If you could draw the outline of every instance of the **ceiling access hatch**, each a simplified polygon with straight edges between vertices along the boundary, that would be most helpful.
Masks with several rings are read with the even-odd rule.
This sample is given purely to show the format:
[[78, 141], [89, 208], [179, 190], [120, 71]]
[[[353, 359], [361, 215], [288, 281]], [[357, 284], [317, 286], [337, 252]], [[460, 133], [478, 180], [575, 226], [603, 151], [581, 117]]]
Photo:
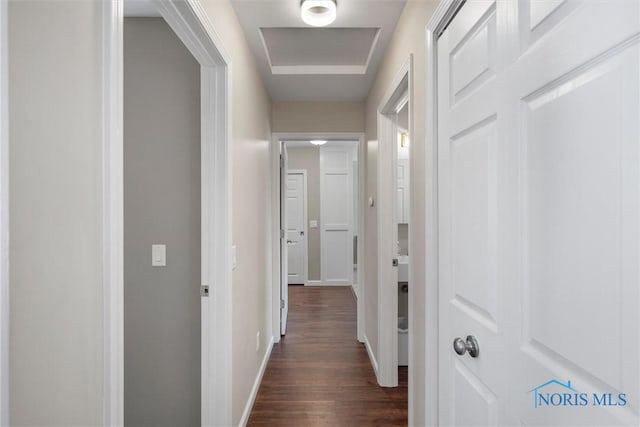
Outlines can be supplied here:
[[266, 54], [270, 64], [273, 74], [366, 74], [369, 63], [377, 41], [379, 32], [379, 28], [261, 28], [260, 30]]

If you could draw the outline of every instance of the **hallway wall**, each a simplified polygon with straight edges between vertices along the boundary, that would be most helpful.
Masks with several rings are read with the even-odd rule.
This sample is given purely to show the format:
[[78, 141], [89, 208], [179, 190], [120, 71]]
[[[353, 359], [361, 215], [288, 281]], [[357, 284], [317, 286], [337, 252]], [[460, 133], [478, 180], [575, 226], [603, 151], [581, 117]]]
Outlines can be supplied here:
[[273, 101], [272, 106], [272, 115], [271, 120], [273, 132], [296, 132], [300, 133], [309, 132], [365, 132], [365, 102], [313, 102], [291, 101]]
[[102, 167], [101, 101], [102, 95], [101, 2], [71, 1], [14, 1], [9, 3], [10, 194], [10, 425], [101, 425], [103, 418], [103, 334], [102, 239]]
[[[199, 426], [201, 401], [201, 312], [200, 308], [201, 258], [201, 204], [200, 65], [162, 18], [125, 18], [124, 33], [124, 348], [124, 417], [126, 426]], [[151, 263], [151, 244], [167, 244], [167, 266], [154, 268]]]
[[[425, 246], [423, 236], [425, 236], [426, 180], [430, 165], [426, 163], [425, 140], [428, 123], [425, 123], [426, 113], [426, 74], [425, 37], [426, 25], [438, 4], [438, 0], [408, 0], [386, 52], [372, 88], [366, 100], [366, 140], [368, 144], [368, 162], [367, 190], [370, 195], [377, 194], [377, 110], [394, 77], [410, 54], [413, 54], [413, 104], [414, 132], [412, 136], [412, 154], [410, 167], [411, 197], [414, 202], [411, 214], [411, 234], [416, 237], [408, 251], [416, 262], [412, 263], [412, 270], [414, 282], [410, 284], [410, 296], [413, 317], [409, 328], [414, 330], [413, 355], [413, 364], [410, 378], [414, 404], [410, 411], [410, 425], [426, 425], [425, 403], [435, 390], [425, 390], [425, 357], [435, 357], [437, 349], [425, 349], [426, 328], [426, 313], [437, 301], [425, 301], [425, 267]], [[365, 282], [367, 286], [366, 331], [368, 337], [377, 336], [377, 293], [368, 291], [377, 287], [376, 207], [367, 209], [366, 221], [367, 239]], [[377, 345], [373, 350], [377, 354]]]
[[[22, 0], [9, 3], [10, 56], [11, 256], [11, 425], [99, 425], [103, 423], [104, 331], [103, 319], [102, 246], [102, 32], [103, 2], [62, 0], [54, 2]], [[233, 174], [232, 239], [237, 248], [238, 264], [232, 275], [233, 311], [233, 363], [232, 378], [233, 424], [239, 423], [272, 335], [270, 305], [270, 218], [264, 212], [270, 212], [269, 163], [268, 145], [271, 137], [271, 103], [229, 0], [201, 0], [202, 5], [231, 61], [232, 85], [230, 89]], [[256, 335], [260, 332], [260, 346], [256, 352]]]

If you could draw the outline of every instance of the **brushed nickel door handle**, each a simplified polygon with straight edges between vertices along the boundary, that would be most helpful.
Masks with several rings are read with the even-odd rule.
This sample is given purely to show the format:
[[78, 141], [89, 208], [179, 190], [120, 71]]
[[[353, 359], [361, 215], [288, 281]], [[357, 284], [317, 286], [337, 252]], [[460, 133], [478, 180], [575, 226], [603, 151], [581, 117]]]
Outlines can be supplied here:
[[471, 357], [474, 358], [478, 357], [479, 353], [479, 345], [475, 337], [471, 335], [468, 335], [465, 342], [462, 338], [458, 337], [454, 339], [453, 344], [454, 351], [461, 356], [468, 352]]

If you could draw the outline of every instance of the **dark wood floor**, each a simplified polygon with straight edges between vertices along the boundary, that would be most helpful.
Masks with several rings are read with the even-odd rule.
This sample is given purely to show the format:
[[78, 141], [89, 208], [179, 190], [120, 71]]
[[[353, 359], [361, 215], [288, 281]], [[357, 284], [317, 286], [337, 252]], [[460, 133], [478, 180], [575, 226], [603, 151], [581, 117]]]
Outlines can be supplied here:
[[320, 425], [343, 426], [407, 426], [407, 368], [400, 368], [400, 386], [396, 388], [383, 388], [378, 386], [365, 347], [356, 341], [356, 301], [349, 287], [315, 287], [289, 286], [289, 317], [287, 334], [273, 349], [248, 425], [257, 426], [313, 426]]

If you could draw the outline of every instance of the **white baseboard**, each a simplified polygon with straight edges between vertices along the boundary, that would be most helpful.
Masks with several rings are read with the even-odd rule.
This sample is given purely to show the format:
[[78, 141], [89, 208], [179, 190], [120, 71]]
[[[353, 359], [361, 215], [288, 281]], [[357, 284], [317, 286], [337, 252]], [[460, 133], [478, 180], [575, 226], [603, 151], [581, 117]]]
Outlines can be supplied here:
[[351, 283], [345, 282], [335, 282], [333, 283], [329, 282], [329, 283], [321, 281], [314, 280], [312, 281], [308, 281], [305, 286], [324, 286], [328, 287], [337, 286], [352, 286]]
[[356, 298], [357, 300], [359, 296], [359, 285], [357, 284], [353, 284], [352, 286], [352, 290]]
[[258, 391], [270, 357], [274, 343], [273, 335], [270, 340], [262, 362], [259, 370], [255, 380], [240, 421], [239, 426], [245, 427], [247, 423], [257, 396]]
[[376, 377], [377, 380], [378, 377], [378, 364], [374, 354], [371, 348], [367, 335], [365, 333], [364, 338], [364, 342], [370, 361], [375, 373]]

